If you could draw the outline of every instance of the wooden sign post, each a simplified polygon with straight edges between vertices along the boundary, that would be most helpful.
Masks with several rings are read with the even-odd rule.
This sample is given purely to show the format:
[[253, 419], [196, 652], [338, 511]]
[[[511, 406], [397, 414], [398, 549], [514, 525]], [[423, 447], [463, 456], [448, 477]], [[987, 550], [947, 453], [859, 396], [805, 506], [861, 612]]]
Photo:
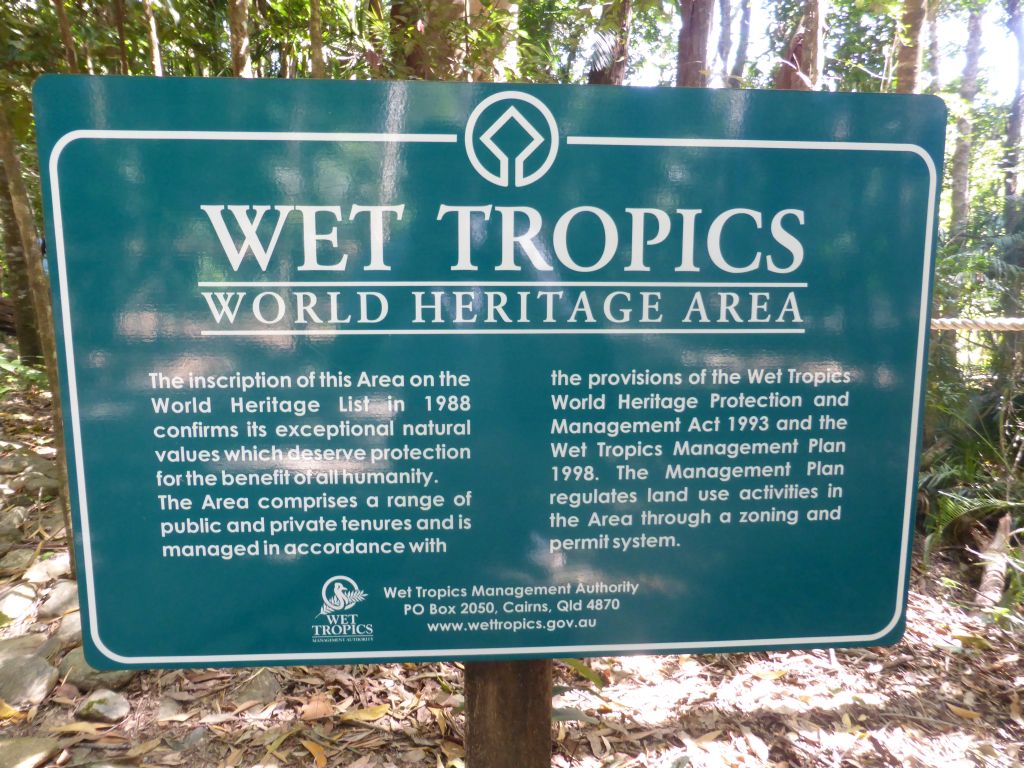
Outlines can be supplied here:
[[465, 665], [466, 723], [466, 746], [467, 768], [551, 768], [552, 664], [550, 660], [471, 662]]

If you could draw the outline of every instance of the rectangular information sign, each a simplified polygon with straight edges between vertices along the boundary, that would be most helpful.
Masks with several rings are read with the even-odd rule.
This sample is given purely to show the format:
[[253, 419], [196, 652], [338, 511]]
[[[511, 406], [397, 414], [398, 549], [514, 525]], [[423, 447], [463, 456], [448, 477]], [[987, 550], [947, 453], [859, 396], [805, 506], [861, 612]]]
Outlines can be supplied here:
[[173, 666], [569, 656], [882, 644], [901, 636], [906, 593], [945, 110], [931, 97], [548, 86], [46, 77], [35, 94], [88, 658], [95, 666]]

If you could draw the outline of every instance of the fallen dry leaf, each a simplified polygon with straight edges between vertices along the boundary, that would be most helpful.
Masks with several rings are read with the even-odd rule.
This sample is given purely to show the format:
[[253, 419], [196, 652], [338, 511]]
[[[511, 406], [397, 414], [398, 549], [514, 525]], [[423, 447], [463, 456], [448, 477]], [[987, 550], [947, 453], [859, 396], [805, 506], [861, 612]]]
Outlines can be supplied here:
[[301, 743], [313, 757], [316, 768], [325, 768], [327, 764], [327, 756], [323, 747], [315, 742], [308, 740], [301, 740]]
[[954, 705], [947, 702], [947, 706], [950, 711], [957, 716], [965, 719], [974, 720], [981, 718], [981, 713]]
[[18, 710], [11, 706], [4, 700], [0, 698], [0, 721], [13, 720], [21, 719], [24, 715]]
[[744, 729], [744, 736], [747, 743], [751, 749], [758, 757], [762, 765], [767, 765], [769, 760], [770, 750], [767, 744], [760, 738], [746, 729]]
[[379, 719], [388, 713], [389, 707], [386, 703], [374, 706], [349, 710], [345, 712], [340, 716], [340, 720], [345, 721], [356, 721], [371, 722]]
[[198, 714], [198, 711], [194, 710], [189, 712], [185, 712], [166, 715], [157, 719], [157, 722], [184, 722], [194, 717]]
[[447, 740], [443, 740], [439, 745], [441, 750], [447, 759], [450, 761], [462, 758], [465, 754], [465, 750], [460, 744]]
[[205, 716], [199, 720], [199, 724], [220, 724], [235, 719], [235, 715], [232, 711], [231, 713], [215, 713]]
[[108, 724], [81, 722], [74, 722], [50, 727], [50, 732], [59, 733], [77, 733], [96, 734], [101, 733], [114, 727]]
[[160, 738], [155, 738], [145, 742], [133, 748], [122, 756], [126, 759], [131, 759], [139, 757], [152, 751], [161, 745], [162, 739]]
[[331, 717], [334, 713], [334, 703], [330, 696], [326, 694], [316, 694], [309, 699], [300, 709], [300, 717], [304, 720], [313, 720]]

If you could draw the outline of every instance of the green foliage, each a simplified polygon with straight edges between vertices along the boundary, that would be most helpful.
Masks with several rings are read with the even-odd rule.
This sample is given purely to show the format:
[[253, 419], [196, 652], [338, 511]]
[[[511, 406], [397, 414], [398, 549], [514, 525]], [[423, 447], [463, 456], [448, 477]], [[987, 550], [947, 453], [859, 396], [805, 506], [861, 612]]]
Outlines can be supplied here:
[[526, 81], [554, 83], [580, 82], [585, 75], [584, 66], [589, 59], [589, 53], [583, 46], [587, 37], [596, 26], [601, 14], [601, 5], [592, 3], [575, 3], [562, 0], [539, 0], [539, 2], [523, 3], [520, 8], [519, 22], [520, 28], [530, 42], [530, 48], [522, 55], [521, 76]]
[[575, 707], [552, 708], [552, 721], [557, 722], [581, 722], [593, 725], [598, 725], [600, 721], [584, 712], [580, 709]]
[[630, 58], [627, 70], [627, 79], [646, 69], [653, 69], [659, 72], [658, 85], [669, 86], [674, 84], [676, 73], [677, 32], [673, 23], [676, 15], [676, 2], [643, 2], [635, 5], [630, 44]]
[[840, 91], [884, 92], [891, 89], [900, 16], [903, 4], [881, 0], [855, 0], [851, 2], [835, 4], [829, 16], [830, 44], [825, 70], [826, 81], [834, 82]]
[[24, 364], [15, 356], [11, 359], [0, 356], [0, 398], [13, 391], [19, 391], [31, 387], [44, 388], [48, 386], [45, 371]]
[[601, 675], [584, 661], [579, 659], [565, 658], [559, 660], [567, 666], [580, 677], [590, 682], [599, 689], [603, 688], [606, 683]]

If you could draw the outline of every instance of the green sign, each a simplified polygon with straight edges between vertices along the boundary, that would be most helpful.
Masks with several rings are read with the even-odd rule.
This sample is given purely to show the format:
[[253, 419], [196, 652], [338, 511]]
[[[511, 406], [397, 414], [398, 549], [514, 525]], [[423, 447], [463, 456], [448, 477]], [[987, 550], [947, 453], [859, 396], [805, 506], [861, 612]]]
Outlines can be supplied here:
[[927, 97], [547, 86], [46, 77], [35, 93], [88, 657], [98, 667], [342, 662], [708, 651], [891, 643], [903, 632], [936, 214], [945, 121], [942, 103]]

